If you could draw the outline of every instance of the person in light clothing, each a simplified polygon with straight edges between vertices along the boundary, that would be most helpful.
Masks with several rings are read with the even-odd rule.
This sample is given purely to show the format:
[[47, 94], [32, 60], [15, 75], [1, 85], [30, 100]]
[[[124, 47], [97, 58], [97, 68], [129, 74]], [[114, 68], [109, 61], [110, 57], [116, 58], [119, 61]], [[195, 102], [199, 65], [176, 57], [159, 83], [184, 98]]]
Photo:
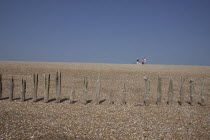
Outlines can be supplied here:
[[138, 65], [139, 63], [139, 59], [137, 57], [136, 62]]

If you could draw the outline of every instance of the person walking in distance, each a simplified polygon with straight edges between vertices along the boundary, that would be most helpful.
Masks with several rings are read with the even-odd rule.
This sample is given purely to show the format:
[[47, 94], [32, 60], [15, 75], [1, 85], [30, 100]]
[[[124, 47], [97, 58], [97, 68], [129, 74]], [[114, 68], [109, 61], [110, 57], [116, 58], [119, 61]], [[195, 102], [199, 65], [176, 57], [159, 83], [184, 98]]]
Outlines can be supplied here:
[[146, 62], [146, 58], [144, 56], [144, 65]]
[[143, 58], [141, 62], [143, 66], [144, 62], [145, 63]]
[[139, 59], [137, 57], [136, 62], [136, 64], [139, 64]]

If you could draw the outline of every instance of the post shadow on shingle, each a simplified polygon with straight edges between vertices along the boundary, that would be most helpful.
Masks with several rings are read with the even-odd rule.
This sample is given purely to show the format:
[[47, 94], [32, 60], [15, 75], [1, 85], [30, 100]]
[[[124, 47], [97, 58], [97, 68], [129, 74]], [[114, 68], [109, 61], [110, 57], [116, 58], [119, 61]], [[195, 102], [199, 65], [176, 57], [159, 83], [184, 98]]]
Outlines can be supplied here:
[[105, 99], [101, 100], [100, 99], [99, 104], [101, 104], [107, 100]]
[[61, 101], [61, 103], [66, 101], [70, 99], [68, 98], [64, 98], [62, 99], [61, 99], [60, 103]]
[[87, 104], [92, 102], [94, 100], [87, 100]]
[[44, 100], [44, 98], [40, 98], [36, 100], [38, 101], [37, 102]]
[[55, 99], [57, 98], [53, 98], [51, 99], [46, 103], [49, 103], [57, 100]]
[[[28, 101], [34, 99], [30, 97], [30, 98], [25, 99], [24, 101]], [[20, 98], [19, 97], [19, 99], [20, 99]]]
[[15, 98], [12, 100], [16, 101], [14, 100], [20, 100], [20, 97]]
[[8, 97], [3, 97], [5, 98], [1, 98], [0, 100], [6, 100], [10, 98]]

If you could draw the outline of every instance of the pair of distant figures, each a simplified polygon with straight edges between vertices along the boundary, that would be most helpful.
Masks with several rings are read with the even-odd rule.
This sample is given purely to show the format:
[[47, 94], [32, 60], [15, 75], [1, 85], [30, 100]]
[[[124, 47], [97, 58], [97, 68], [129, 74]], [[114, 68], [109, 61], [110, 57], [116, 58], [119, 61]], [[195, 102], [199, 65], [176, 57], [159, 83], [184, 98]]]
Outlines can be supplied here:
[[[143, 60], [142, 58], [141, 64], [145, 64], [146, 62], [146, 58], [144, 58]], [[136, 63], [139, 64], [140, 64], [139, 59], [137, 57]]]

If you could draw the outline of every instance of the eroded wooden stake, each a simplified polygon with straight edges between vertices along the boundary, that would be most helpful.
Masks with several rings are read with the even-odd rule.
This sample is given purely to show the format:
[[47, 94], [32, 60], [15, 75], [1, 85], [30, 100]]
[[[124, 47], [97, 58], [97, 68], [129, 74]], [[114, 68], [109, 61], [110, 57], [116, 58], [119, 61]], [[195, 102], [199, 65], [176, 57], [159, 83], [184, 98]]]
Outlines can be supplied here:
[[44, 74], [44, 85], [45, 89], [44, 96], [44, 101], [46, 104], [49, 100], [49, 96], [50, 84], [50, 74]]
[[23, 80], [22, 78], [22, 85], [21, 98], [20, 97], [22, 103], [23, 102], [25, 101], [26, 87], [26, 80]]
[[2, 98], [2, 91], [3, 89], [2, 86], [3, 88], [2, 83], [2, 74], [0, 74], [0, 101]]
[[172, 105], [173, 103], [174, 92], [173, 85], [173, 81], [174, 80], [170, 79], [168, 93], [168, 105]]
[[200, 95], [201, 99], [200, 105], [201, 103], [202, 106], [206, 105], [205, 102], [205, 97], [204, 93], [205, 95], [204, 91], [205, 93], [204, 88], [204, 80], [202, 80], [201, 91]]
[[96, 87], [95, 96], [94, 102], [97, 106], [100, 102], [100, 94], [101, 80], [101, 75], [99, 74], [96, 84]]
[[181, 85], [179, 93], [180, 95], [180, 105], [184, 106], [183, 105], [185, 104], [185, 100], [184, 95], [185, 97], [184, 93], [185, 95], [184, 83], [185, 79], [181, 78]]
[[157, 103], [156, 101], [157, 105], [161, 104], [162, 94], [162, 87], [161, 89], [162, 85], [162, 78], [158, 76], [158, 80], [157, 93]]
[[61, 102], [61, 72], [57, 72], [56, 75], [56, 102], [59, 103]]
[[125, 82], [123, 85], [121, 96], [121, 105], [125, 105], [126, 103], [126, 91]]
[[145, 90], [144, 101], [144, 105], [147, 105], [145, 106], [149, 105], [149, 101], [150, 89], [150, 83], [149, 78], [145, 76], [144, 78], [145, 82]]
[[37, 98], [38, 84], [38, 74], [33, 74], [33, 82], [34, 86], [33, 91], [33, 102], [37, 102]]
[[75, 102], [75, 91], [73, 90], [71, 90], [69, 97], [69, 103], [72, 104]]
[[87, 77], [84, 77], [83, 86], [84, 87], [83, 92], [83, 98], [82, 96], [83, 100], [82, 98], [82, 104], [87, 104], [87, 100], [88, 86], [88, 82]]
[[10, 93], [9, 100], [12, 101], [13, 101], [14, 87], [14, 81], [13, 76], [10, 83]]
[[190, 80], [190, 105], [193, 105], [191, 106], [195, 105], [195, 101], [194, 96], [195, 92], [194, 81], [192, 80]]

